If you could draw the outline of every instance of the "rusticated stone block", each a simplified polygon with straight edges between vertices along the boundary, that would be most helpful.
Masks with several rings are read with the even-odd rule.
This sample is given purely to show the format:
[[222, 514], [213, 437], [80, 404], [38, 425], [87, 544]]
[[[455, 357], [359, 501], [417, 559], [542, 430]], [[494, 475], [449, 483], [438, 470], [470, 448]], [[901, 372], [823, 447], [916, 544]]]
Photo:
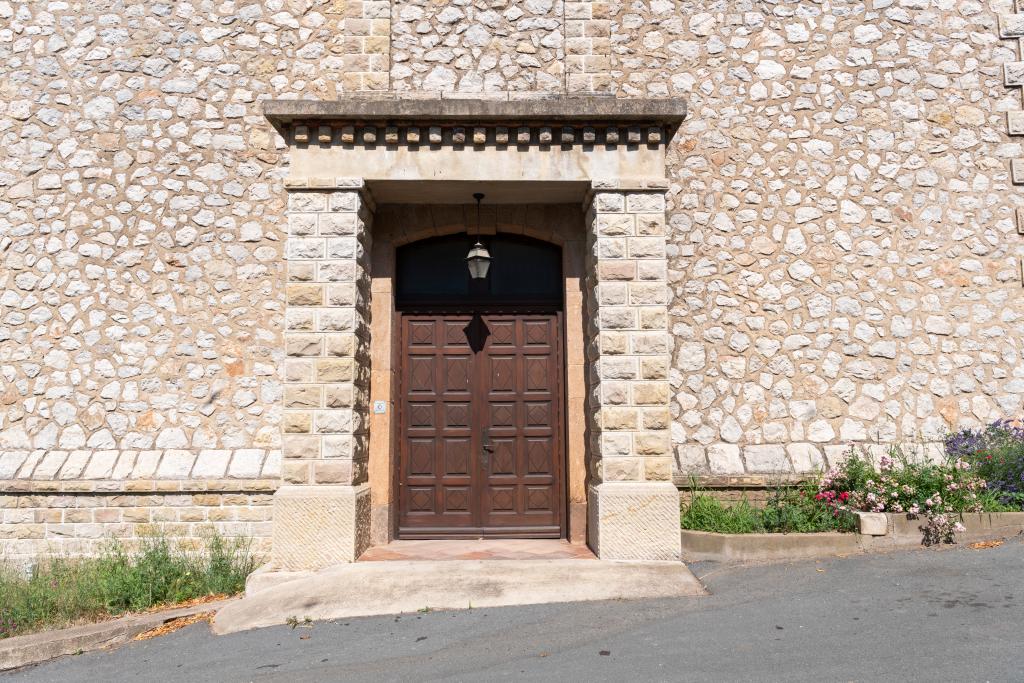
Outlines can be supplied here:
[[1024, 159], [1013, 159], [1010, 161], [1011, 179], [1012, 183], [1016, 185], [1024, 185]]
[[290, 571], [315, 570], [339, 563], [355, 561], [369, 545], [370, 492], [368, 486], [347, 486], [319, 485], [315, 486], [284, 486], [275, 493], [273, 508], [273, 549], [271, 563], [275, 569]]
[[1004, 75], [1004, 84], [1009, 87], [1020, 86], [1024, 85], [1024, 62], [1011, 62], [1003, 65]]
[[654, 560], [679, 561], [681, 551], [679, 512], [679, 495], [675, 486], [667, 482], [624, 483], [613, 482], [591, 487], [589, 494], [589, 515], [588, 532], [590, 545], [600, 559], [617, 560]]
[[1005, 38], [1024, 38], [1024, 14], [1001, 14], [998, 19], [1000, 37]]

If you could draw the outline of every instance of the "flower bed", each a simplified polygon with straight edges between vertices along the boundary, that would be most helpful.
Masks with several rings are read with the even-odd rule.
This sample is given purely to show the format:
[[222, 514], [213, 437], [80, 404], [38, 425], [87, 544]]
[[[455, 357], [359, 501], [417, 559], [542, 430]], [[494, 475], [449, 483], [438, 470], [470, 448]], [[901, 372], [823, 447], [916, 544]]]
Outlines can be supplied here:
[[[967, 530], [964, 521], [982, 519], [983, 513], [1008, 513], [1024, 511], [1024, 427], [1018, 422], [998, 421], [981, 430], [963, 429], [945, 439], [945, 458], [935, 463], [908, 449], [895, 445], [874, 464], [866, 451], [852, 449], [843, 462], [801, 488], [778, 487], [763, 508], [756, 508], [744, 500], [728, 507], [704, 492], [692, 491], [691, 501], [680, 509], [683, 532], [730, 534], [811, 533], [853, 531], [858, 513], [887, 513], [889, 530], [915, 528], [923, 544], [952, 543]], [[693, 543], [713, 543], [694, 535]], [[979, 522], [971, 524], [974, 529], [985, 528]], [[1007, 515], [1007, 520], [1020, 520], [1017, 516]], [[1007, 521], [1012, 527], [1019, 521]]]
[[945, 442], [945, 461], [936, 463], [927, 461], [897, 446], [890, 448], [875, 467], [865, 453], [852, 451], [842, 464], [829, 470], [819, 481], [817, 499], [837, 511], [883, 512], [904, 514], [911, 520], [921, 518], [925, 523], [921, 526], [924, 545], [955, 542], [955, 534], [965, 531], [960, 517], [968, 513], [1020, 511], [1024, 509], [1021, 485], [1024, 474], [1024, 430], [1000, 420], [983, 430], [963, 430], [949, 436]]
[[856, 528], [856, 518], [851, 514], [834, 510], [816, 498], [817, 489], [813, 484], [800, 487], [778, 487], [769, 496], [764, 507], [755, 507], [745, 500], [729, 507], [705, 492], [693, 489], [689, 503], [681, 507], [681, 525], [683, 529], [732, 534], [851, 532]]
[[993, 423], [983, 430], [964, 429], [949, 436], [945, 441], [945, 449], [948, 456], [959, 458], [970, 464], [979, 477], [985, 480], [987, 491], [997, 503], [1004, 506], [1009, 510], [1024, 510], [1024, 424], [1002, 420]]

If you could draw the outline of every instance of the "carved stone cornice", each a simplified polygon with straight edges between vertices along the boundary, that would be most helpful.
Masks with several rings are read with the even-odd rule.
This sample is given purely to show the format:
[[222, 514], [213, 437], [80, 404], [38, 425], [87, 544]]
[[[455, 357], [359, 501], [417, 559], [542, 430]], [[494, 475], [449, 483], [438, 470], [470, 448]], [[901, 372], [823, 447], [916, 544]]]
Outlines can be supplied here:
[[303, 100], [269, 100], [264, 102], [264, 114], [291, 144], [394, 145], [416, 146], [423, 145], [472, 146], [499, 145], [522, 146], [593, 144], [605, 145], [634, 144], [659, 145], [669, 139], [686, 115], [686, 102], [679, 99], [621, 99], [606, 97], [555, 97], [514, 101], [469, 99], [383, 100], [354, 99], [331, 101]]
[[290, 187], [310, 187], [328, 178], [364, 178], [368, 183], [420, 181], [613, 181], [634, 184], [663, 179], [665, 148], [687, 113], [682, 99], [623, 99], [588, 96], [565, 96], [518, 100], [468, 99], [368, 99], [361, 97], [334, 101], [268, 100], [263, 103], [264, 113], [292, 148]]

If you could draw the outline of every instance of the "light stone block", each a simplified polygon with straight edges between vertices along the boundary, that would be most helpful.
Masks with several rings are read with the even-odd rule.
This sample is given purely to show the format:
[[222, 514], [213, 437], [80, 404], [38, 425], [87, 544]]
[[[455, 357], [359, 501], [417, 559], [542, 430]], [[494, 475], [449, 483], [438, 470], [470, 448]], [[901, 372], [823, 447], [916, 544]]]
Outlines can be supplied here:
[[22, 466], [30, 454], [26, 451], [7, 451], [5, 452], [0, 452], [0, 480], [5, 480], [14, 479], [18, 471]]
[[1020, 86], [1024, 85], [1024, 62], [1011, 62], [1003, 65], [1004, 69], [1004, 83], [1007, 87]]
[[134, 451], [121, 451], [116, 463], [110, 476], [112, 480], [124, 480], [131, 474], [138, 454]]
[[267, 479], [273, 479], [281, 476], [281, 469], [282, 453], [279, 449], [269, 452], [264, 462], [261, 477]]
[[195, 459], [195, 455], [192, 452], [183, 450], [167, 450], [162, 459], [156, 475], [158, 479], [187, 479]]
[[200, 450], [192, 471], [193, 478], [219, 478], [223, 477], [231, 457], [231, 451], [219, 449]]
[[747, 471], [754, 473], [781, 473], [791, 471], [791, 465], [783, 445], [753, 445], [744, 447], [744, 455]]
[[355, 561], [369, 545], [370, 519], [370, 492], [368, 486], [283, 486], [274, 494], [273, 509], [273, 532], [271, 565], [277, 570], [292, 571], [316, 570], [336, 564]]
[[744, 465], [740, 455], [740, 447], [734, 444], [720, 443], [714, 443], [707, 446], [707, 457], [709, 468], [712, 474], [742, 474], [744, 471]]
[[885, 536], [888, 532], [888, 521], [885, 513], [879, 513], [857, 512], [859, 534], [873, 536]]
[[667, 482], [625, 483], [605, 483], [589, 488], [588, 523], [589, 545], [601, 560], [648, 560], [679, 561], [681, 552], [679, 509], [679, 494], [674, 485]]
[[999, 33], [1001, 38], [1019, 38], [1024, 37], [1024, 14], [1003, 14], [998, 16], [999, 22]]
[[109, 477], [112, 472], [117, 460], [119, 453], [116, 451], [99, 451], [94, 452], [83, 474], [83, 479], [105, 479]]
[[[65, 480], [72, 479], [78, 479], [81, 475], [90, 458], [91, 451], [75, 451], [71, 452], [61, 469], [58, 477]], [[0, 479], [4, 478], [0, 475]]]
[[1007, 112], [1007, 127], [1009, 135], [1024, 135], [1024, 110], [1011, 110]]
[[55, 451], [51, 451], [45, 455], [33, 473], [33, 479], [52, 479], [57, 472], [64, 463], [68, 456], [67, 452]]
[[265, 452], [261, 449], [240, 449], [234, 452], [227, 474], [229, 478], [245, 479], [246, 478], [259, 478], [262, 467]]
[[162, 451], [157, 450], [141, 451], [137, 458], [131, 474], [131, 479], [147, 479], [152, 477], [155, 473], [162, 455]]
[[824, 469], [825, 463], [820, 451], [817, 447], [812, 444], [806, 443], [790, 443], [786, 445], [786, 451], [795, 472], [809, 472]]
[[24, 459], [22, 465], [15, 478], [26, 479], [31, 478], [33, 472], [44, 456], [46, 452], [41, 450], [30, 451], [27, 458]]

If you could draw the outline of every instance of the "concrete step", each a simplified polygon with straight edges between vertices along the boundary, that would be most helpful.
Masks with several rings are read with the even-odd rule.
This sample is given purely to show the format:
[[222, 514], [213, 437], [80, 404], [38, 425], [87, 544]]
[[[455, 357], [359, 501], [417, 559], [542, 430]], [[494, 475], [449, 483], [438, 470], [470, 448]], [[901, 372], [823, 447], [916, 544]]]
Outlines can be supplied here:
[[264, 572], [244, 598], [218, 612], [212, 628], [220, 634], [286, 623], [289, 618], [318, 620], [414, 612], [425, 609], [438, 610], [584, 601], [665, 598], [704, 595], [705, 589], [682, 562], [637, 562], [569, 559], [565, 560], [468, 560], [360, 562], [332, 567], [313, 573], [297, 574]]

